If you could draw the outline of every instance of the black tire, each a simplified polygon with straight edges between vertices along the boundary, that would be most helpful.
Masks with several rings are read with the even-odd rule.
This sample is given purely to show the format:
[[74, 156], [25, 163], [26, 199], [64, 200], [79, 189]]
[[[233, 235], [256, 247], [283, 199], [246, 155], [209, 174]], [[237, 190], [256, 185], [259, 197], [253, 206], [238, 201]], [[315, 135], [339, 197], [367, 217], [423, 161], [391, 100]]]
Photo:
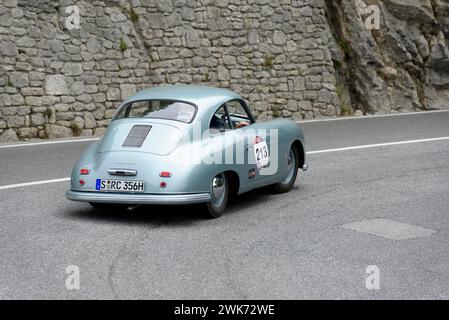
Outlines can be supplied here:
[[296, 147], [293, 144], [289, 152], [288, 159], [288, 165], [292, 164], [291, 172], [289, 169], [289, 172], [286, 178], [282, 181], [273, 185], [273, 188], [276, 193], [285, 193], [289, 191], [293, 186], [297, 178], [298, 170], [298, 164], [299, 158], [298, 151]]
[[225, 210], [228, 202], [229, 192], [229, 179], [225, 173], [221, 173], [214, 177], [211, 182], [211, 200], [205, 204], [206, 213], [208, 218], [217, 218], [221, 216]]

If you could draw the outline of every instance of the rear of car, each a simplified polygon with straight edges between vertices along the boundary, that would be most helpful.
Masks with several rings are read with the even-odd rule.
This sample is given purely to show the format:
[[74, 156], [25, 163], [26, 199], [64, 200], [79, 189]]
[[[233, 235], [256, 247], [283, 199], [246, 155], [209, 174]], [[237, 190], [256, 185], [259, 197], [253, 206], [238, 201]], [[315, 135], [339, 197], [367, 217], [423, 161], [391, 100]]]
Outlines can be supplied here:
[[[211, 198], [206, 187], [200, 183], [195, 183], [195, 179], [191, 179], [191, 175], [195, 173], [195, 168], [178, 166], [171, 154], [183, 142], [184, 134], [189, 130], [189, 123], [193, 121], [198, 107], [188, 103], [172, 100], [139, 100], [129, 102], [120, 108], [110, 125], [105, 136], [98, 142], [90, 146], [76, 164], [72, 172], [71, 183], [71, 188], [66, 195], [68, 199], [93, 203], [156, 204], [180, 204], [206, 202]], [[186, 181], [190, 181], [188, 187]]]

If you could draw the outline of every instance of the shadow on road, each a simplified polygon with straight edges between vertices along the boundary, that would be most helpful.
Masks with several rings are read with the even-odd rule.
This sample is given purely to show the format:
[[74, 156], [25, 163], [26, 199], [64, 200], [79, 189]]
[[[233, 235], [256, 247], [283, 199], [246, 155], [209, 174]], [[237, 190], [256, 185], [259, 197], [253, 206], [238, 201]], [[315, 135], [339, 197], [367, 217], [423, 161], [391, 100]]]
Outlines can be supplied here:
[[93, 208], [86, 203], [82, 209], [78, 208], [74, 209], [65, 213], [64, 216], [72, 220], [86, 220], [94, 222], [143, 225], [172, 225], [176, 226], [191, 225], [200, 220], [204, 219], [201, 211], [199, 207], [191, 206], [141, 206], [131, 209], [121, 206], [117, 206], [109, 208], [99, 209]]
[[[130, 209], [123, 206], [117, 205], [102, 209], [96, 209], [85, 203], [70, 206], [70, 208], [63, 213], [62, 217], [71, 220], [86, 220], [94, 222], [99, 222], [144, 225], [154, 225], [187, 226], [206, 221], [222, 221], [227, 217], [243, 211], [251, 210], [251, 206], [268, 201], [273, 192], [268, 188], [261, 188], [233, 198], [229, 202], [228, 207], [223, 217], [213, 220], [208, 219], [207, 215], [201, 205], [175, 206], [150, 205], [140, 206]], [[61, 217], [61, 213], [57, 215]]]

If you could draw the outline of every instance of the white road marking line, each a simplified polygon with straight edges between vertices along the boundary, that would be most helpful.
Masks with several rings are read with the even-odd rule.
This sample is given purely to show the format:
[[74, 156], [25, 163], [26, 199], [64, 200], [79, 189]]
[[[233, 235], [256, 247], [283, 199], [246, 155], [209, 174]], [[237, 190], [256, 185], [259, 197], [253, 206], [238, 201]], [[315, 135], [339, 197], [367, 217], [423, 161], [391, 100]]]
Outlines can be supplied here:
[[14, 148], [19, 147], [36, 146], [42, 145], [59, 144], [66, 143], [83, 142], [96, 141], [100, 139], [101, 138], [88, 138], [86, 139], [78, 139], [64, 140], [48, 141], [42, 142], [24, 143], [18, 144], [4, 145], [0, 145], [0, 149], [5, 148]]
[[449, 111], [449, 110], [428, 110], [430, 111], [411, 112], [405, 113], [383, 114], [376, 115], [358, 116], [351, 116], [339, 117], [329, 118], [317, 119], [303, 120], [297, 121], [295, 122], [299, 124], [304, 123], [323, 122], [336, 121], [345, 120], [368, 119], [376, 118], [389, 117], [406, 116], [419, 115], [423, 115], [435, 113], [448, 113]]
[[[339, 148], [321, 150], [311, 151], [307, 152], [307, 155], [325, 153], [353, 150], [381, 147], [387, 146], [408, 144], [437, 141], [449, 140], [449, 137], [439, 137], [435, 138], [432, 138], [415, 140], [411, 140], [394, 142], [373, 144], [356, 146]], [[4, 190], [8, 189], [24, 187], [45, 184], [60, 182], [69, 181], [71, 177], [62, 178], [49, 180], [45, 180], [15, 184], [0, 186], [0, 190]]]
[[8, 189], [24, 187], [38, 185], [53, 183], [67, 181], [71, 180], [70, 179], [69, 177], [65, 178], [61, 178], [57, 179], [45, 180], [30, 182], [14, 184], [8, 185], [0, 186], [0, 190], [4, 190]]
[[[296, 121], [297, 124], [306, 123], [320, 122], [335, 121], [346, 120], [365, 119], [369, 119], [383, 117], [407, 116], [414, 115], [424, 115], [434, 113], [445, 113], [449, 112], [449, 110], [430, 110], [426, 111], [403, 113], [388, 114], [374, 115], [363, 116], [345, 117], [338, 117], [332, 118], [316, 119]], [[82, 142], [95, 141], [100, 139], [99, 137], [97, 138], [74, 139], [66, 140], [47, 141], [41, 142], [34, 142], [28, 143], [12, 144], [0, 145], [0, 149], [5, 148], [25, 147], [29, 146], [33, 146], [46, 145], [67, 143]]]
[[435, 138], [422, 139], [414, 140], [398, 141], [396, 142], [382, 143], [365, 145], [346, 147], [330, 149], [311, 151], [307, 152], [308, 155], [311, 154], [327, 153], [344, 151], [362, 149], [381, 147], [388, 146], [397, 145], [408, 144], [437, 141], [448, 140], [449, 140], [449, 137], [439, 137]]

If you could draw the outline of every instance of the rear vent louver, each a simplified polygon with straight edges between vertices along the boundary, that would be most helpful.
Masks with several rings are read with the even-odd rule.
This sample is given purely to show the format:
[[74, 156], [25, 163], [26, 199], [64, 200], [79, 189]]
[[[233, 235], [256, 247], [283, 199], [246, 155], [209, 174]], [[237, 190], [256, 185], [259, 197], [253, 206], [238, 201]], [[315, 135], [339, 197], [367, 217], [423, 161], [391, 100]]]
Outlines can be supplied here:
[[141, 147], [152, 126], [148, 125], [134, 125], [130, 131], [122, 146], [125, 147], [137, 147], [137, 148]]

